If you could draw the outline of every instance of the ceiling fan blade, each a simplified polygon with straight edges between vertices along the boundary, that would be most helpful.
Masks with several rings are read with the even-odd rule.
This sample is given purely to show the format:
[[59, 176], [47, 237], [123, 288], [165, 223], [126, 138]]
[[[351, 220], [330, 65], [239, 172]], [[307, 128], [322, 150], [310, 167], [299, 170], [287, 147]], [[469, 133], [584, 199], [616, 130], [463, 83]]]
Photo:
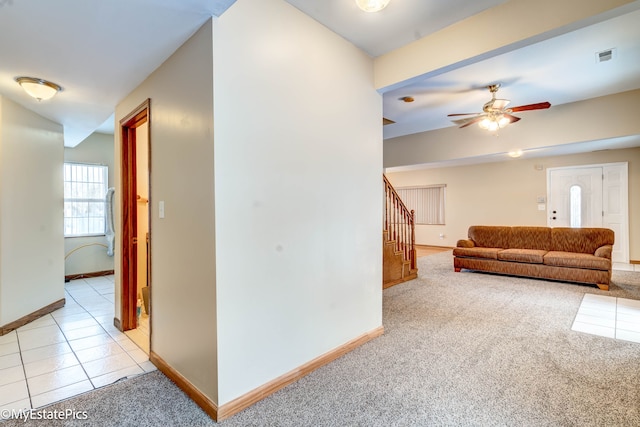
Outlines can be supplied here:
[[471, 125], [479, 122], [484, 119], [485, 115], [480, 115], [480, 116], [473, 118], [467, 120], [466, 123], [465, 123], [458, 127], [460, 128], [464, 128]]
[[455, 114], [448, 114], [448, 117], [458, 116], [473, 115], [482, 114], [480, 113], [457, 113]]
[[516, 122], [522, 119], [520, 118], [507, 113], [504, 113], [503, 116], [509, 120], [509, 124], [515, 123]]
[[476, 119], [479, 117], [482, 118], [486, 116], [486, 114], [477, 114], [472, 117], [467, 117], [463, 118], [453, 119], [451, 121], [458, 126], [463, 125]]
[[492, 108], [494, 109], [501, 110], [505, 108], [510, 102], [510, 100], [502, 99], [496, 99], [493, 101]]
[[548, 102], [541, 102], [543, 103], [530, 104], [511, 108], [511, 111], [514, 112], [527, 111], [531, 110], [546, 109], [550, 108], [551, 104]]

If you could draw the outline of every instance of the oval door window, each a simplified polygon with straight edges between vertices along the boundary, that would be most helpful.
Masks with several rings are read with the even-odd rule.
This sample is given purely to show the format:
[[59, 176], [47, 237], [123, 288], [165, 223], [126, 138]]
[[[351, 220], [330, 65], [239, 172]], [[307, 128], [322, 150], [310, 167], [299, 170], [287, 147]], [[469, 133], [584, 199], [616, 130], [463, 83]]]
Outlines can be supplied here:
[[578, 185], [574, 185], [570, 187], [570, 226], [574, 228], [580, 228], [582, 220], [581, 218], [582, 206], [582, 188]]

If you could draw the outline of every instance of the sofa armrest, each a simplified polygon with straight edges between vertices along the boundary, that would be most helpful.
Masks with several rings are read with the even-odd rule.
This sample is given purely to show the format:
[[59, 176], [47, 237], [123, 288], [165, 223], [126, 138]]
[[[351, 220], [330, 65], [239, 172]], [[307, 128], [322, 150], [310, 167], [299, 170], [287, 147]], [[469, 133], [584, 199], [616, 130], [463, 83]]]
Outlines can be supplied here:
[[474, 244], [473, 240], [467, 239], [457, 240], [457, 247], [471, 248], [475, 246], [475, 242]]
[[612, 245], [605, 245], [600, 247], [596, 250], [594, 255], [597, 257], [608, 258], [606, 259], [611, 259], [612, 253]]

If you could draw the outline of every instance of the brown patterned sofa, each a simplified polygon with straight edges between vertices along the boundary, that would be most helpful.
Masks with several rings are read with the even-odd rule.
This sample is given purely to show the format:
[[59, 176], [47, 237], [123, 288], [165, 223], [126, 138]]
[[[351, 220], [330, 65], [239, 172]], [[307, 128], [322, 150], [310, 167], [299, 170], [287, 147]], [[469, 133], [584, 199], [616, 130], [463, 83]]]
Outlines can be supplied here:
[[454, 259], [454, 270], [458, 272], [464, 269], [573, 282], [595, 284], [602, 290], [608, 290], [612, 271], [611, 253], [614, 242], [614, 231], [604, 228], [563, 228], [510, 226], [471, 226], [468, 231], [468, 239], [459, 241], [453, 251]]

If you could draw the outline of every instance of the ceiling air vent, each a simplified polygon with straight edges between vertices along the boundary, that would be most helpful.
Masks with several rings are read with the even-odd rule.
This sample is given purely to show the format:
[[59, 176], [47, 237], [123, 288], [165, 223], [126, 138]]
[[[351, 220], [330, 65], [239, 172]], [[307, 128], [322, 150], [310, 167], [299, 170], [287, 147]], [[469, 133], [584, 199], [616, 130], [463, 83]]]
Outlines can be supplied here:
[[615, 48], [611, 48], [613, 49], [609, 49], [599, 52], [596, 53], [596, 61], [599, 63], [609, 61], [613, 59], [614, 59], [616, 51]]

